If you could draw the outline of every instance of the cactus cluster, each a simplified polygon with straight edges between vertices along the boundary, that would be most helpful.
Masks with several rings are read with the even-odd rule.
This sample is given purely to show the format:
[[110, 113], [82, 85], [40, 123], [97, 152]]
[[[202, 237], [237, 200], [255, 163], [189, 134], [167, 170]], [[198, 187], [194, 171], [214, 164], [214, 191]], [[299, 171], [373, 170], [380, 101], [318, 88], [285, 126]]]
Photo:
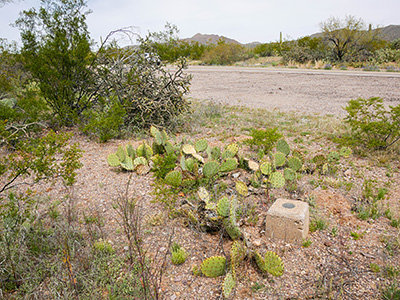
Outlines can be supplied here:
[[143, 143], [135, 150], [133, 146], [129, 144], [124, 147], [120, 146], [117, 149], [116, 153], [109, 154], [107, 157], [107, 162], [110, 166], [115, 167], [120, 167], [127, 171], [136, 171], [140, 175], [147, 174], [150, 170], [148, 163], [148, 159], [152, 156], [152, 151], [150, 147], [145, 143]]
[[338, 163], [341, 157], [347, 158], [352, 154], [352, 150], [350, 148], [346, 147], [340, 147], [342, 148], [338, 151], [334, 151], [336, 150], [331, 151], [326, 155], [322, 154], [318, 154], [313, 157], [311, 161], [311, 164], [308, 165], [308, 172], [311, 173], [317, 170], [320, 174], [325, 175], [333, 171], [335, 168], [334, 166]]

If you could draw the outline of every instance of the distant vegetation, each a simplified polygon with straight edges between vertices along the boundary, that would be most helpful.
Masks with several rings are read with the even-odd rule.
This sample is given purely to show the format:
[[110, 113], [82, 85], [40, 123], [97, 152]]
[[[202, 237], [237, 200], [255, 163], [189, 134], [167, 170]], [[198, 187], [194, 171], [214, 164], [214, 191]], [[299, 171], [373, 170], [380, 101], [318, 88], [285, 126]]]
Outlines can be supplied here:
[[280, 57], [282, 65], [296, 65], [303, 64], [309, 66], [317, 65], [323, 67], [327, 65], [338, 68], [353, 67], [363, 67], [367, 70], [374, 69], [386, 69], [390, 71], [399, 71], [400, 57], [400, 38], [395, 34], [397, 26], [390, 26], [383, 28], [377, 28], [367, 27], [364, 21], [353, 16], [348, 16], [344, 19], [332, 18], [320, 23], [321, 33], [300, 38], [296, 40], [280, 40], [275, 42], [253, 45], [242, 45], [230, 39], [222, 37], [215, 43], [215, 36], [211, 36], [208, 43], [203, 42], [205, 36], [200, 37], [202, 42], [189, 39], [179, 40], [177, 28], [167, 24], [164, 39], [153, 39], [153, 46], [155, 51], [164, 61], [172, 62], [180, 56], [207, 65], [228, 65], [238, 62], [245, 62], [251, 58], [258, 59], [264, 57]]

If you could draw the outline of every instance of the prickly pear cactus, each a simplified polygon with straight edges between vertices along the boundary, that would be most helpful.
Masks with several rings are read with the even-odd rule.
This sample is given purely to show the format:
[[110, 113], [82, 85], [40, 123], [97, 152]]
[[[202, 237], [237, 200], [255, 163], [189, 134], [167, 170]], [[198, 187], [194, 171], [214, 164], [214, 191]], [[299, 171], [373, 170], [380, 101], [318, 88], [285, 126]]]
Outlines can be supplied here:
[[195, 168], [195, 165], [196, 163], [194, 159], [190, 157], [191, 158], [186, 159], [185, 161], [186, 169], [190, 172], [194, 172]]
[[276, 150], [279, 152], [282, 152], [286, 157], [290, 152], [290, 148], [287, 142], [285, 141], [287, 140], [282, 139], [278, 141], [276, 146]]
[[117, 149], [117, 150], [116, 154], [121, 162], [125, 160], [126, 156], [126, 154], [124, 148], [121, 146], [120, 145]]
[[223, 223], [225, 231], [226, 231], [233, 241], [234, 240], [235, 240], [241, 236], [242, 234], [236, 220], [237, 219], [236, 215], [237, 207], [237, 199], [233, 196], [230, 203], [230, 209], [228, 218], [224, 218]]
[[286, 158], [285, 154], [281, 152], [278, 152], [274, 154], [274, 163], [275, 167], [280, 167], [284, 166], [286, 162]]
[[233, 290], [236, 284], [236, 281], [232, 273], [233, 272], [228, 272], [225, 277], [224, 279], [223, 286], [223, 294], [225, 298], [228, 298]]
[[346, 147], [342, 147], [339, 152], [340, 156], [347, 158], [352, 154], [352, 150], [350, 148]]
[[195, 147], [193, 145], [187, 144], [185, 145], [183, 145], [182, 149], [183, 153], [188, 155], [190, 154], [192, 155], [197, 153]]
[[150, 172], [150, 167], [147, 165], [141, 164], [137, 166], [136, 167], [136, 173], [139, 175], [144, 175]]
[[203, 166], [203, 173], [206, 178], [211, 178], [216, 175], [218, 174], [220, 166], [218, 162], [214, 161], [207, 161]]
[[221, 155], [222, 159], [234, 158], [233, 157], [235, 156], [232, 152], [228, 150], [224, 150]]
[[229, 144], [226, 148], [227, 151], [231, 152], [234, 156], [237, 155], [238, 151], [239, 151], [239, 147], [238, 144], [234, 143], [230, 143], [232, 144]]
[[248, 193], [248, 189], [246, 184], [245, 183], [241, 181], [237, 181], [235, 186], [236, 188], [237, 193], [242, 196], [245, 197], [246, 197]]
[[299, 171], [302, 167], [302, 161], [297, 157], [293, 157], [295, 156], [288, 158], [287, 163], [288, 167], [294, 171]]
[[170, 171], [165, 177], [165, 182], [170, 185], [174, 187], [177, 187], [181, 185], [182, 181], [182, 174], [180, 171], [174, 170], [172, 171]]
[[132, 159], [132, 158], [127, 156], [124, 161], [120, 162], [122, 163], [120, 164], [122, 168], [126, 170], [131, 171], [134, 169], [134, 165]]
[[228, 198], [229, 197], [223, 196], [224, 197], [220, 198], [217, 204], [217, 211], [218, 215], [224, 217], [228, 217], [230, 212], [230, 202]]
[[220, 172], [230, 172], [238, 168], [238, 162], [236, 158], [228, 158], [223, 162], [221, 163], [220, 168]]
[[119, 158], [116, 154], [112, 153], [113, 154], [108, 155], [107, 159], [107, 163], [111, 166], [113, 167], [117, 167], [119, 166], [121, 162]]
[[133, 162], [134, 167], [135, 167], [139, 165], [146, 165], [148, 164], [146, 158], [145, 158], [141, 156], [137, 157], [136, 157]]
[[126, 152], [129, 157], [133, 160], [134, 160], [136, 156], [136, 152], [134, 148], [131, 144], [127, 144], [125, 148], [126, 148]]
[[244, 259], [246, 255], [246, 251], [244, 246], [241, 242], [235, 241], [232, 245], [230, 250], [232, 273], [234, 276], [235, 279], [236, 277], [236, 268], [239, 263]]
[[212, 256], [212, 257], [205, 259], [202, 263], [200, 268], [202, 273], [207, 277], [215, 277], [222, 276], [225, 272], [226, 258], [223, 256]]
[[280, 188], [284, 187], [285, 183], [285, 179], [283, 174], [279, 172], [273, 172], [270, 177], [270, 182], [272, 187], [275, 188]]
[[291, 181], [295, 180], [297, 176], [296, 177], [296, 173], [293, 169], [289, 168], [285, 168], [284, 171], [284, 176], [285, 180]]
[[284, 266], [282, 261], [280, 257], [275, 253], [271, 251], [267, 251], [265, 254], [264, 261], [265, 270], [269, 273], [274, 276], [282, 276], [284, 271]]
[[339, 161], [340, 157], [340, 156], [339, 152], [335, 151], [331, 151], [328, 155], [327, 158], [328, 162], [333, 163], [334, 163], [338, 161]]
[[208, 143], [207, 140], [203, 139], [201, 139], [197, 141], [196, 142], [194, 146], [194, 147], [197, 152], [201, 152], [205, 151], [208, 147]]
[[265, 162], [260, 165], [260, 169], [261, 173], [267, 176], [270, 176], [272, 173], [272, 164], [269, 162]]
[[280, 257], [275, 253], [271, 251], [267, 251], [264, 258], [256, 251], [254, 251], [253, 254], [254, 257], [257, 265], [260, 269], [261, 271], [270, 273], [271, 275], [275, 276], [279, 276], [283, 275], [284, 270], [284, 266]]

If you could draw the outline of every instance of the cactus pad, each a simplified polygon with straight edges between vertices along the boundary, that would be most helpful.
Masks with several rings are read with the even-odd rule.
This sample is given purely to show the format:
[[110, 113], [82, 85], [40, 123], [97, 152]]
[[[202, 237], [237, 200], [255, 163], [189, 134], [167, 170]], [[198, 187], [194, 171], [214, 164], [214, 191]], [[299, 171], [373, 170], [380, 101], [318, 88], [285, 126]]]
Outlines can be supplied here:
[[284, 271], [284, 266], [282, 261], [280, 257], [275, 253], [271, 251], [267, 251], [265, 254], [264, 262], [265, 268], [265, 270], [269, 273], [274, 276], [282, 276]]
[[124, 148], [121, 146], [120, 145], [117, 149], [117, 150], [116, 154], [121, 162], [125, 160], [126, 156], [126, 154]]
[[223, 286], [223, 294], [225, 298], [228, 298], [230, 295], [236, 284], [235, 278], [234, 277], [232, 273], [233, 272], [228, 272], [225, 277], [224, 279]]
[[119, 166], [121, 162], [119, 158], [116, 154], [112, 153], [113, 154], [108, 155], [107, 159], [107, 163], [111, 166], [113, 167], [117, 167]]
[[274, 163], [275, 167], [282, 167], [286, 162], [286, 158], [285, 154], [281, 152], [278, 152], [274, 154]]
[[192, 154], [196, 154], [196, 150], [194, 146], [189, 144], [187, 144], [183, 146], [182, 149], [183, 153], [188, 155], [190, 154], [194, 155]]
[[302, 165], [302, 161], [297, 157], [293, 157], [295, 156], [288, 158], [288, 167], [294, 171], [297, 171], [301, 169]]
[[208, 146], [208, 144], [207, 140], [203, 139], [201, 139], [197, 141], [196, 142], [194, 146], [195, 150], [198, 152], [202, 152], [206, 150]]
[[133, 162], [133, 164], [135, 167], [139, 165], [147, 165], [147, 161], [146, 158], [139, 156], [140, 157], [136, 157]]
[[211, 178], [216, 175], [219, 171], [220, 166], [218, 162], [214, 161], [208, 161], [210, 162], [206, 162], [203, 167], [203, 173], [206, 178]]
[[225, 272], [226, 258], [223, 256], [212, 256], [212, 257], [205, 259], [202, 263], [200, 268], [202, 273], [207, 277], [215, 277], [222, 276]]
[[336, 151], [331, 151], [327, 156], [327, 157], [328, 162], [334, 163], [338, 161], [340, 158], [340, 154]]
[[237, 155], [238, 151], [239, 151], [239, 147], [238, 144], [234, 143], [230, 143], [232, 144], [229, 144], [226, 148], [227, 151], [231, 152], [234, 156]]
[[275, 276], [279, 276], [283, 275], [284, 270], [284, 266], [282, 262], [280, 257], [275, 253], [271, 251], [267, 251], [264, 258], [256, 251], [255, 250], [253, 254], [257, 265], [261, 271], [270, 273], [271, 275]]
[[208, 192], [204, 187], [200, 187], [197, 193], [201, 201], [203, 201], [207, 203], [209, 202], [210, 198], [210, 196]]
[[265, 162], [260, 165], [260, 169], [261, 173], [267, 176], [271, 175], [272, 171], [272, 164], [269, 162]]
[[234, 219], [237, 217], [235, 216], [229, 216], [228, 218], [224, 218], [223, 222], [224, 228], [233, 241], [240, 237], [242, 233], [241, 232], [239, 227]]
[[293, 169], [289, 168], [285, 168], [284, 171], [284, 176], [285, 180], [287, 180], [292, 181], [296, 179], [296, 173]]
[[346, 158], [348, 157], [352, 154], [352, 150], [350, 148], [346, 147], [342, 147], [340, 150], [339, 154], [341, 154], [339, 155]]
[[236, 184], [236, 190], [238, 194], [244, 197], [246, 197], [248, 193], [248, 189], [246, 184], [245, 183], [241, 181], [237, 181]]
[[177, 187], [181, 185], [182, 181], [182, 174], [180, 171], [174, 170], [172, 171], [170, 171], [165, 177], [165, 182], [170, 185], [174, 187]]
[[132, 159], [133, 158], [127, 157], [126, 157], [124, 161], [122, 161], [120, 165], [122, 165], [120, 166], [126, 170], [131, 171], [134, 169], [134, 165]]
[[225, 159], [232, 158], [236, 155], [235, 154], [228, 150], [224, 150], [221, 155], [222, 158]]
[[287, 142], [285, 141], [287, 140], [282, 139], [277, 142], [276, 148], [278, 152], [282, 152], [286, 157], [290, 152], [290, 148]]
[[200, 155], [196, 153], [192, 153], [192, 156], [202, 163], [204, 163], [204, 158]]
[[192, 158], [188, 158], [187, 160], [186, 158], [185, 164], [186, 168], [188, 171], [193, 172], [195, 169], [195, 165], [196, 163], [194, 159]]
[[248, 160], [248, 168], [252, 171], [257, 172], [259, 170], [260, 166], [259, 164], [251, 160]]
[[132, 158], [132, 160], [135, 159], [136, 155], [136, 152], [134, 148], [131, 144], [127, 144], [125, 148], [126, 148], [126, 152], [128, 156]]
[[221, 197], [223, 198], [220, 198], [217, 204], [217, 211], [218, 215], [224, 217], [228, 217], [230, 212], [230, 203], [229, 199], [225, 196]]
[[273, 172], [270, 177], [271, 186], [274, 188], [280, 188], [284, 187], [285, 183], [285, 179], [283, 174], [279, 172]]
[[229, 158], [222, 162], [222, 163], [220, 167], [220, 171], [223, 172], [230, 172], [238, 168], [238, 162], [236, 158]]

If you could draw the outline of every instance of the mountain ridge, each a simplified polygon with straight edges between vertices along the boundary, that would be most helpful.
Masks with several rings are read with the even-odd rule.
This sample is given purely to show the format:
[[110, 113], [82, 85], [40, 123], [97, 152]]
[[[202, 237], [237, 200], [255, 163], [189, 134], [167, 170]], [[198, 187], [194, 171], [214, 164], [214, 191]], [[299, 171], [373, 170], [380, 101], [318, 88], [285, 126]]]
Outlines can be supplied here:
[[[181, 40], [188, 42], [197, 42], [201, 44], [216, 44], [221, 39], [228, 43], [238, 44], [248, 46], [254, 46], [261, 43], [256, 41], [254, 42], [243, 44], [233, 39], [223, 36], [216, 34], [205, 34], [197, 33], [190, 38], [185, 38]], [[400, 25], [390, 25], [383, 27], [379, 28], [381, 38], [389, 42], [400, 38]], [[308, 35], [311, 37], [316, 37], [321, 36], [321, 32]]]

